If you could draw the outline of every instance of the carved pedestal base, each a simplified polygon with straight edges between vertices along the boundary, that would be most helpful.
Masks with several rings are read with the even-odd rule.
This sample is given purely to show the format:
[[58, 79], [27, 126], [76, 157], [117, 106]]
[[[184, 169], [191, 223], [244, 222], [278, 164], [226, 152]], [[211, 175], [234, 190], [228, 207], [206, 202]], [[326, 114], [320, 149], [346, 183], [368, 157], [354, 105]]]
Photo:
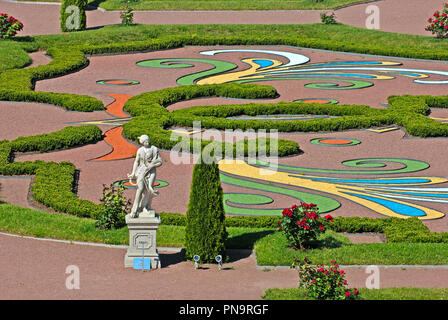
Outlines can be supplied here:
[[125, 267], [134, 267], [134, 258], [142, 258], [144, 252], [144, 258], [151, 258], [151, 269], [161, 268], [161, 264], [156, 245], [156, 233], [160, 223], [160, 217], [152, 210], [143, 212], [136, 218], [132, 218], [128, 215], [125, 219], [129, 229], [129, 247], [125, 256], [124, 261]]

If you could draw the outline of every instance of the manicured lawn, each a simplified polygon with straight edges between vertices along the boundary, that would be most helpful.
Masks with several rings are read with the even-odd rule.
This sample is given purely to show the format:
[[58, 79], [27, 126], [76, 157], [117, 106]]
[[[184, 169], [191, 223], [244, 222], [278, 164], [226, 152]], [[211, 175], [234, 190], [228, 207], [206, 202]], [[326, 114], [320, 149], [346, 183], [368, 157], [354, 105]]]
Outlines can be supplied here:
[[[435, 264], [447, 264], [448, 245], [440, 243], [397, 243], [375, 244], [363, 244], [351, 245], [347, 237], [329, 231], [320, 240], [320, 247], [328, 250], [316, 249], [300, 252], [288, 248], [284, 236], [272, 229], [258, 228], [228, 227], [229, 237], [226, 244], [227, 248], [247, 248], [251, 249], [254, 245], [257, 253], [258, 264], [267, 266], [280, 265], [290, 266], [295, 258], [303, 259], [306, 255], [313, 263], [327, 263], [335, 258], [340, 265], [359, 264]], [[100, 230], [94, 227], [94, 220], [14, 206], [3, 202], [0, 206], [0, 231], [31, 236], [111, 244], [128, 244], [128, 231], [127, 227], [117, 230]], [[183, 247], [185, 226], [162, 225], [158, 229], [157, 241], [159, 246]]]
[[[326, 0], [319, 2], [312, 0], [279, 0], [275, 1], [269, 0], [229, 0], [231, 1], [221, 0], [216, 1], [210, 0], [193, 0], [188, 1], [180, 0], [164, 0], [160, 1], [148, 0], [139, 0], [130, 3], [135, 10], [295, 10], [318, 9], [332, 9], [357, 2], [359, 0]], [[123, 1], [119, 0], [107, 0], [100, 3], [99, 7], [109, 10], [118, 10], [124, 7]]]
[[0, 230], [6, 232], [24, 235], [78, 241], [83, 241], [113, 244], [125, 244], [128, 237], [128, 230], [125, 228], [118, 230], [110, 230], [104, 231], [96, 229], [94, 220], [76, 217], [62, 214], [50, 213], [43, 211], [24, 208], [10, 204], [2, 203], [0, 206]]
[[31, 63], [31, 59], [27, 53], [24, 49], [26, 49], [26, 45], [15, 41], [2, 40], [4, 41], [0, 41], [0, 73], [8, 69], [21, 68]]
[[[448, 288], [420, 288], [404, 287], [402, 288], [367, 289], [363, 288], [359, 289], [361, 297], [365, 300], [448, 300]], [[263, 299], [268, 300], [312, 300], [305, 295], [305, 290], [300, 288], [284, 289], [276, 289], [267, 289], [262, 296]]]
[[[223, 37], [234, 36], [240, 36], [249, 39], [257, 38], [262, 39], [278, 38], [280, 43], [284, 39], [297, 40], [329, 40], [322, 49], [334, 49], [346, 47], [351, 50], [366, 46], [382, 48], [385, 52], [399, 49], [418, 50], [413, 53], [417, 56], [422, 54], [421, 50], [430, 50], [447, 48], [447, 40], [427, 36], [409, 35], [365, 29], [341, 24], [333, 25], [317, 24], [283, 25], [227, 25], [223, 24], [215, 25], [135, 25], [131, 26], [111, 25], [98, 29], [64, 34], [44, 35], [33, 37], [40, 47], [45, 49], [52, 45], [69, 43], [70, 45], [87, 44], [92, 45], [114, 43], [129, 41], [140, 41], [152, 38], [157, 38], [174, 35], [179, 36], [184, 35], [201, 37], [218, 35]], [[367, 53], [364, 48], [360, 53]], [[314, 48], [318, 48], [316, 41]], [[291, 46], [291, 42], [285, 44]]]
[[[332, 9], [358, 2], [361, 0], [324, 0], [320, 2], [313, 0], [232, 0], [191, 0], [187, 1], [181, 0], [131, 0], [130, 5], [135, 10], [296, 10], [319, 9]], [[119, 0], [107, 0], [103, 2], [97, 0], [89, 1], [92, 6], [98, 6], [107, 10], [119, 10], [125, 7], [127, 1]], [[62, 2], [59, 0], [45, 0], [48, 2]], [[43, 1], [41, 0], [26, 0], [29, 1]]]
[[350, 244], [339, 235], [332, 233], [327, 234], [321, 241], [319, 248], [302, 251], [294, 250], [289, 248], [285, 238], [280, 232], [275, 232], [257, 241], [255, 245], [258, 264], [262, 266], [290, 266], [296, 257], [301, 261], [306, 257], [314, 263], [327, 264], [332, 260], [336, 260], [341, 265], [369, 265], [373, 264], [382, 265], [401, 265], [426, 264], [441, 265], [448, 264], [448, 244], [438, 243], [386, 243]]
[[[0, 203], [0, 231], [31, 236], [89, 242], [95, 242], [109, 244], [128, 244], [129, 235], [127, 227], [117, 230], [100, 230], [95, 227], [95, 221], [91, 219], [80, 218], [72, 216], [19, 207], [5, 203]], [[227, 244], [227, 248], [252, 248], [254, 242], [261, 237], [272, 231], [268, 229], [254, 228], [229, 227], [227, 229], [229, 236]], [[185, 227], [181, 226], [165, 225], [160, 225], [157, 235], [157, 242], [158, 246], [180, 247], [184, 246], [184, 241]]]
[[[310, 47], [314, 48], [357, 53], [364, 53], [417, 58], [436, 59], [446, 59], [447, 40], [426, 36], [406, 35], [359, 28], [340, 24], [336, 25], [326, 25], [318, 23], [303, 25], [136, 25], [128, 27], [117, 25], [106, 26], [99, 29], [63, 34], [17, 37], [14, 41], [0, 40], [0, 73], [8, 69], [21, 67], [29, 63], [26, 51], [45, 50], [52, 47], [62, 47], [84, 45], [92, 46], [112, 44], [116, 45], [127, 42], [135, 41], [139, 42], [172, 36], [194, 38], [201, 40], [198, 44], [205, 45], [209, 37], [218, 37], [222, 40], [220, 44], [233, 44], [246, 45], [267, 44]], [[120, 52], [133, 51], [130, 49], [124, 49]], [[181, 44], [172, 46], [178, 48]]]

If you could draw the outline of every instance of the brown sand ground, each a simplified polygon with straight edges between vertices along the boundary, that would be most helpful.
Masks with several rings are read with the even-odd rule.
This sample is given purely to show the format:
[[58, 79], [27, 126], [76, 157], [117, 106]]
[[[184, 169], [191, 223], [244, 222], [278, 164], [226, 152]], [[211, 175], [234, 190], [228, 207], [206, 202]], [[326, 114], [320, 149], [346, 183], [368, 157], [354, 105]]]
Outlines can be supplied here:
[[[0, 235], [0, 270], [2, 270], [2, 289], [0, 293], [0, 299], [170, 299], [191, 299], [195, 300], [206, 299], [259, 299], [264, 290], [270, 287], [294, 287], [297, 281], [297, 274], [288, 270], [280, 270], [273, 272], [256, 271], [254, 257], [249, 250], [231, 251], [231, 262], [224, 265], [224, 270], [218, 271], [216, 265], [203, 265], [203, 269], [195, 270], [191, 262], [183, 262], [181, 253], [161, 253], [162, 269], [146, 272], [123, 268], [125, 249], [84, 246], [17, 238]], [[80, 271], [80, 290], [67, 290], [65, 284], [67, 276], [65, 270], [68, 265], [77, 265]]]
[[24, 207], [33, 208], [28, 201], [28, 193], [30, 186], [31, 180], [31, 176], [18, 176], [10, 177], [0, 176], [0, 202], [3, 201], [16, 205]]
[[45, 52], [46, 51], [38, 51], [30, 53], [29, 54], [29, 55], [32, 61], [30, 65], [25, 68], [31, 68], [42, 65], [45, 65], [52, 61], [52, 58], [46, 55]]

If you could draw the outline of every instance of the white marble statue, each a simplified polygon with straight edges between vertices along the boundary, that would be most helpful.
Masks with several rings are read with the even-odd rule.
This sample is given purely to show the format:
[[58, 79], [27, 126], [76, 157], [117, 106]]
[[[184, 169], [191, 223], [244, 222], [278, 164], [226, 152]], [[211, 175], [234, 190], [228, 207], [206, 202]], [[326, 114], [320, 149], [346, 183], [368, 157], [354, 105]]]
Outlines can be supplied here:
[[149, 142], [150, 138], [146, 135], [139, 136], [139, 141], [142, 146], [138, 149], [134, 163], [132, 173], [127, 175], [129, 179], [136, 177], [136, 183], [137, 189], [132, 209], [130, 215], [131, 218], [137, 218], [142, 212], [145, 215], [154, 216], [154, 212], [151, 208], [151, 203], [154, 196], [158, 195], [158, 191], [154, 189], [154, 184], [156, 176], [156, 168], [162, 165], [162, 159], [159, 154], [158, 150], [155, 146], [151, 146]]

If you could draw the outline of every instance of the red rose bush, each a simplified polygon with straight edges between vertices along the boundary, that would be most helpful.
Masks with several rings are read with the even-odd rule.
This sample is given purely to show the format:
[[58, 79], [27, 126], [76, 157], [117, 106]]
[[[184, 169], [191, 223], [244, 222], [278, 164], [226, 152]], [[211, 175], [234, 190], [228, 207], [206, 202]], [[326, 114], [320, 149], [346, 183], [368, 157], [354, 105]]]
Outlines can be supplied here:
[[14, 37], [17, 33], [23, 29], [23, 24], [19, 21], [13, 17], [8, 15], [5, 13], [0, 13], [0, 39], [8, 39]]
[[359, 291], [355, 288], [351, 289], [347, 287], [348, 283], [345, 279], [345, 274], [344, 270], [341, 270], [334, 259], [329, 266], [319, 265], [312, 265], [310, 261], [305, 258], [305, 263], [299, 266], [299, 274], [300, 282], [299, 287], [306, 289], [306, 293], [309, 297], [320, 300], [355, 300], [360, 299]]
[[433, 35], [435, 34], [437, 38], [446, 38], [448, 35], [448, 3], [445, 3], [442, 12], [438, 11], [438, 10], [427, 20], [428, 24], [425, 29], [426, 31], [430, 31]]
[[325, 232], [327, 223], [333, 222], [333, 218], [329, 215], [322, 217], [319, 214], [317, 205], [312, 203], [308, 204], [304, 202], [299, 205], [294, 205], [290, 208], [283, 209], [281, 220], [278, 223], [280, 231], [284, 233], [291, 246], [295, 247], [296, 249], [303, 250], [307, 249], [317, 239], [318, 235]]

